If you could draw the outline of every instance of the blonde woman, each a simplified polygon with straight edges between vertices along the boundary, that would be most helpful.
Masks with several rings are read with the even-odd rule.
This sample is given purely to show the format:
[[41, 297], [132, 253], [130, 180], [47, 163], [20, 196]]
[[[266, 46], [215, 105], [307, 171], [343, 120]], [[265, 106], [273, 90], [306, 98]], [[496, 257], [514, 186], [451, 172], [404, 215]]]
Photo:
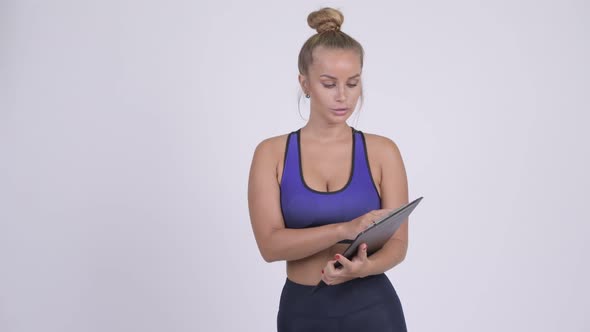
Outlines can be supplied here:
[[[408, 202], [407, 178], [400, 151], [392, 140], [382, 136], [364, 133], [349, 126], [346, 121], [355, 109], [362, 93], [363, 48], [356, 40], [340, 30], [343, 20], [342, 12], [331, 8], [324, 8], [308, 15], [308, 25], [318, 31], [305, 42], [299, 54], [299, 81], [304, 94], [310, 103], [310, 116], [304, 127], [287, 134], [266, 139], [259, 144], [255, 150], [250, 171], [248, 195], [251, 222], [258, 247], [266, 262], [286, 260], [286, 280], [281, 294], [277, 319], [278, 332], [305, 331], [407, 331], [401, 303], [391, 282], [384, 273], [401, 262], [406, 255], [408, 232], [407, 220], [382, 249], [367, 258], [365, 244], [361, 245], [356, 256], [351, 261], [341, 255], [347, 245], [343, 242], [353, 239], [381, 215]], [[311, 292], [320, 280], [329, 286]], [[333, 267], [337, 260], [343, 267]]]

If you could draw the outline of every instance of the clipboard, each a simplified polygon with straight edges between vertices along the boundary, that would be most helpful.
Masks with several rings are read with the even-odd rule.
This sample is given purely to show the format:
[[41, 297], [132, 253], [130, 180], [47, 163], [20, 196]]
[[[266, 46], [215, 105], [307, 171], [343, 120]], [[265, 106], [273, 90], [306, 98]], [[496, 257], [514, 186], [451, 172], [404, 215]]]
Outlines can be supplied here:
[[[383, 247], [385, 244], [413, 211], [423, 198], [422, 196], [413, 201], [398, 208], [383, 216], [364, 231], [360, 232], [347, 248], [342, 255], [348, 259], [352, 259], [357, 253], [359, 245], [363, 243], [367, 243], [367, 256], [369, 256]], [[320, 282], [313, 288], [312, 293], [319, 289], [327, 285], [321, 279]], [[338, 268], [342, 266], [340, 262], [336, 262], [333, 267]]]

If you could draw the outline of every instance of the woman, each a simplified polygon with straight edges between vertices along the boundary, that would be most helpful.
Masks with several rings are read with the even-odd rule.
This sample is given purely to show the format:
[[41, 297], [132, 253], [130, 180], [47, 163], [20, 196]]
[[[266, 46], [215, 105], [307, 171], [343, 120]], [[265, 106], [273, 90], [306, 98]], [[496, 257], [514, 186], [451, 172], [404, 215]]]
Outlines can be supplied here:
[[[408, 232], [407, 219], [381, 250], [368, 257], [364, 243], [354, 258], [349, 260], [341, 255], [348, 245], [341, 241], [353, 239], [381, 215], [408, 202], [407, 178], [401, 155], [395, 143], [389, 139], [378, 135], [363, 133], [349, 126], [346, 121], [355, 109], [362, 92], [361, 72], [363, 64], [363, 48], [357, 41], [340, 30], [344, 17], [337, 9], [325, 8], [308, 15], [308, 24], [318, 32], [306, 41], [299, 54], [299, 81], [306, 98], [310, 100], [310, 115], [307, 124], [295, 132], [263, 140], [255, 150], [250, 172], [248, 195], [251, 222], [259, 250], [266, 262], [286, 260], [287, 275], [280, 299], [277, 321], [278, 331], [406, 331], [405, 319], [399, 299], [385, 272], [400, 263], [406, 255]], [[312, 289], [322, 279], [328, 286], [312, 293]], [[333, 268], [337, 260], [343, 267]]]

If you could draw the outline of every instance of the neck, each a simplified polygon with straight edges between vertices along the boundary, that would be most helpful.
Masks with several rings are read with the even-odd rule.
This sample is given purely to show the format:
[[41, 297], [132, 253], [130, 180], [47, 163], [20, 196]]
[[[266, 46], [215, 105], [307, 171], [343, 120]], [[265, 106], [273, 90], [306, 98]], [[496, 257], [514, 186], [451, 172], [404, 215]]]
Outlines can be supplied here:
[[335, 124], [320, 123], [311, 121], [308, 121], [306, 125], [301, 128], [301, 132], [305, 132], [305, 135], [311, 138], [324, 141], [336, 140], [341, 138], [350, 136], [351, 132], [351, 128], [346, 122]]

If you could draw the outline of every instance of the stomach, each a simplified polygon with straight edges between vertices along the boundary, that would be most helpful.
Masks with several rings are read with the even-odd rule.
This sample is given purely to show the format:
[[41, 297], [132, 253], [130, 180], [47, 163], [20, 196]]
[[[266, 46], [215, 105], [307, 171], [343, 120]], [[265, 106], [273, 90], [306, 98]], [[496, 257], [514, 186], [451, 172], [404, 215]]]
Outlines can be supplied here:
[[311, 285], [315, 286], [321, 279], [322, 275], [322, 270], [326, 265], [329, 260], [333, 260], [336, 254], [342, 254], [350, 244], [336, 244], [313, 255], [298, 260], [288, 261], [286, 262], [287, 270], [287, 278], [296, 283], [304, 285]]

